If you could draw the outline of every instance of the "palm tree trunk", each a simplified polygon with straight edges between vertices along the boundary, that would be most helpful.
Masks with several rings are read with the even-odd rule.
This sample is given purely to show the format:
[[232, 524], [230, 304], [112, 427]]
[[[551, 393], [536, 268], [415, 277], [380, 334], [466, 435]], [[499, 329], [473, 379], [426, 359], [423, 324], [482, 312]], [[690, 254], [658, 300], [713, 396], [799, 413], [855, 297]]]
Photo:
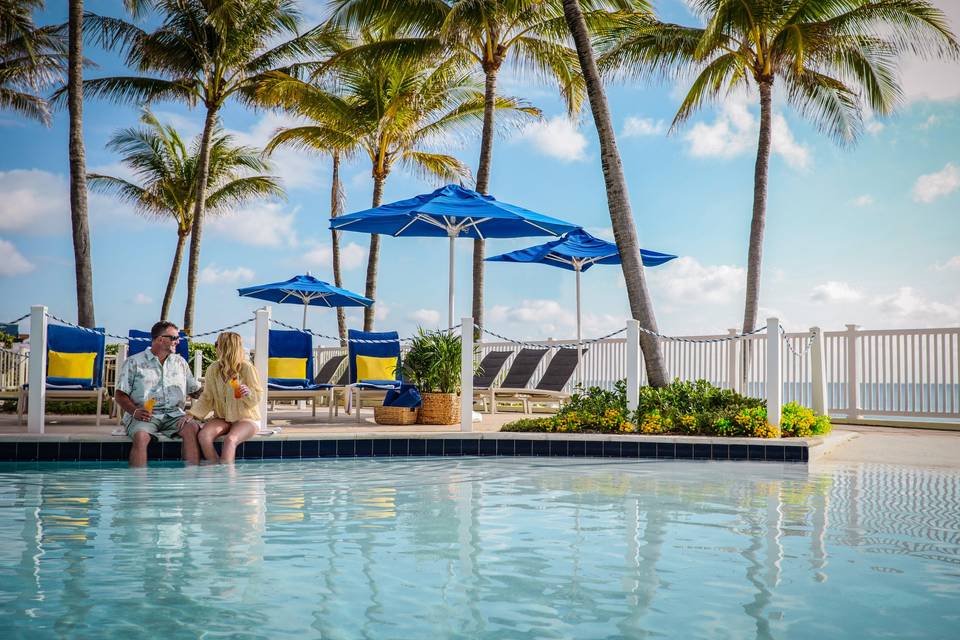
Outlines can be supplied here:
[[[342, 213], [343, 201], [343, 190], [340, 175], [340, 156], [338, 152], [334, 152], [332, 156], [331, 216], [331, 218], [335, 218]], [[339, 232], [331, 229], [332, 243], [332, 256], [334, 283], [336, 287], [342, 288], [342, 281], [339, 240]], [[343, 307], [336, 307], [338, 327], [338, 333], [342, 347], [347, 347], [347, 332], [345, 311]]]
[[[378, 234], [372, 234], [371, 237], [366, 276], [365, 297], [375, 300], [380, 238]], [[381, 174], [374, 174], [374, 186], [372, 207], [377, 208], [381, 203], [383, 186], [386, 176]], [[364, 309], [364, 331], [372, 331], [374, 326], [375, 304]]]
[[188, 268], [188, 288], [183, 330], [188, 335], [192, 334], [195, 311], [196, 292], [198, 283], [200, 250], [202, 235], [203, 218], [209, 170], [210, 144], [217, 117], [217, 109], [208, 107], [201, 142], [195, 188], [195, 197]]
[[[647, 290], [634, 221], [619, 153], [617, 147], [607, 102], [593, 52], [584, 18], [577, 0], [563, 0], [564, 16], [574, 39], [600, 143], [602, 164], [607, 194], [609, 213], [621, 260], [632, 316], [639, 321], [642, 327], [652, 332], [658, 332], [652, 301]], [[655, 387], [666, 386], [667, 375], [657, 338], [646, 333], [641, 333], [640, 341], [645, 363], [649, 384]]]
[[69, 13], [68, 90], [69, 134], [70, 198], [76, 281], [78, 324], [91, 328], [95, 326], [90, 237], [88, 213], [84, 141], [83, 136], [83, 49], [82, 42], [83, 0], [70, 0]]
[[178, 240], [162, 304], [160, 319], [164, 321], [168, 319], [173, 297], [175, 291], [182, 262], [183, 253], [189, 233], [189, 230], [180, 231], [178, 228]]
[[[481, 142], [481, 149], [477, 174], [476, 191], [482, 194], [488, 194], [489, 178], [492, 161], [496, 91], [497, 68], [487, 68], [485, 72], [484, 112]], [[474, 334], [475, 340], [479, 340], [483, 323], [483, 292], [485, 241], [477, 237], [473, 244], [473, 286], [472, 313], [476, 327]]]
[[759, 84], [761, 101], [760, 106], [760, 128], [754, 180], [754, 199], [749, 244], [746, 292], [742, 331], [745, 333], [753, 330], [756, 324], [760, 291], [760, 283], [767, 190], [768, 169], [772, 134], [772, 96], [773, 82], [772, 78]]

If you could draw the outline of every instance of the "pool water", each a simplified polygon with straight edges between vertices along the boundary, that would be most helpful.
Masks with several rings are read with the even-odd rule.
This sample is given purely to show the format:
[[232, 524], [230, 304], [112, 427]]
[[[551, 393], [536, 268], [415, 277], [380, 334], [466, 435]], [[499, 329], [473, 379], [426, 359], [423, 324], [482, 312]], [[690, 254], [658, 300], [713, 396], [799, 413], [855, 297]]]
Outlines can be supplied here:
[[509, 638], [957, 638], [960, 630], [960, 473], [882, 466], [835, 467], [811, 472], [797, 465], [523, 458], [416, 458], [242, 463], [233, 468], [160, 466], [143, 469], [74, 465], [0, 466], [0, 638], [17, 638]]

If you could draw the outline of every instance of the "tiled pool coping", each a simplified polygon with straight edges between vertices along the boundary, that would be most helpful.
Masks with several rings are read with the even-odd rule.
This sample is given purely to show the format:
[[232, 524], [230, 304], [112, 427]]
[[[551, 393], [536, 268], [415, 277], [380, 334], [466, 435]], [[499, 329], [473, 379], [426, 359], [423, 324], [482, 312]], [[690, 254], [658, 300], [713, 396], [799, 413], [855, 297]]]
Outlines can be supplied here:
[[[634, 436], [504, 433], [354, 434], [304, 438], [291, 434], [254, 438], [238, 447], [237, 458], [245, 460], [339, 458], [405, 456], [505, 456], [596, 457], [638, 459], [673, 459], [810, 463], [825, 452], [828, 438], [769, 440], [741, 438], [712, 438], [656, 436]], [[2, 435], [0, 439], [0, 462], [114, 462], [127, 460], [131, 442], [120, 437]], [[148, 456], [150, 460], [180, 460], [182, 443], [173, 439], [149, 445]]]

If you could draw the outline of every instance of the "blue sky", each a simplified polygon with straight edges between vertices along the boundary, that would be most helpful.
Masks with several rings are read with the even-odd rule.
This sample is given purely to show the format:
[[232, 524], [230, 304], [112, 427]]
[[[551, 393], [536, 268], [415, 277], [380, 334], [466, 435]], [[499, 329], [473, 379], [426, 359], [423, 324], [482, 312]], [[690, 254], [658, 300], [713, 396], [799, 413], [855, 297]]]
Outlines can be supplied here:
[[[850, 322], [869, 328], [958, 325], [960, 314], [960, 64], [903, 61], [905, 102], [893, 118], [868, 120], [868, 130], [853, 149], [838, 148], [776, 98], [774, 150], [770, 173], [760, 318], [776, 314], [791, 331], [816, 325], [835, 330]], [[661, 331], [675, 335], [713, 333], [739, 326], [742, 310], [758, 113], [751, 95], [737, 95], [696, 115], [682, 130], [666, 135], [684, 86], [614, 86], [609, 95], [641, 245], [682, 257], [647, 273]], [[0, 322], [18, 317], [40, 302], [62, 317], [76, 318], [67, 182], [67, 119], [62, 111], [49, 129], [0, 111]], [[211, 330], [247, 318], [259, 303], [236, 296], [236, 287], [283, 279], [305, 271], [332, 281], [328, 219], [330, 162], [325, 158], [284, 151], [275, 157], [275, 173], [286, 181], [288, 201], [254, 203], [209, 225], [204, 236], [196, 330]], [[498, 198], [576, 223], [601, 236], [610, 232], [595, 130], [588, 109], [571, 123], [552, 87], [508, 74], [500, 82], [501, 91], [527, 99], [543, 109], [545, 121], [500, 137], [495, 144], [491, 191]], [[157, 318], [176, 237], [174, 224], [142, 219], [108, 196], [90, 196], [96, 320], [115, 334], [149, 326]], [[570, 272], [543, 266], [493, 263], [486, 270], [487, 325], [495, 331], [520, 338], [574, 336], [574, 278]], [[442, 239], [382, 239], [377, 328], [409, 334], [419, 325], [440, 326], [446, 319], [447, 245]], [[597, 267], [584, 275], [585, 338], [622, 327], [628, 308], [619, 267]], [[92, 99], [85, 104], [87, 169], [122, 174], [123, 168], [103, 144], [117, 128], [136, 124], [138, 110]], [[285, 120], [284, 115], [229, 106], [222, 112], [223, 125], [244, 143], [262, 145]], [[362, 292], [369, 236], [344, 232], [345, 287]], [[348, 212], [369, 207], [372, 190], [368, 166], [361, 158], [344, 168]], [[153, 105], [154, 112], [189, 136], [199, 132], [203, 114], [169, 102]], [[436, 187], [396, 169], [386, 183], [385, 202], [408, 197]], [[458, 242], [458, 317], [469, 311], [471, 242]], [[117, 56], [90, 48], [88, 54], [99, 66], [90, 77], [123, 71]], [[325, 334], [335, 333], [335, 314], [312, 308], [309, 327]], [[661, 0], [657, 6], [666, 19], [693, 22], [680, 0]], [[488, 241], [489, 255], [537, 243], [538, 239]], [[449, 150], [475, 170], [479, 149], [474, 142]], [[40, 24], [66, 20], [62, 2], [49, 2]], [[301, 308], [274, 305], [274, 317], [299, 325]], [[951, 0], [938, 0], [958, 30], [960, 7]], [[89, 11], [115, 13], [115, 2], [87, 0]], [[185, 269], [174, 305], [174, 320], [183, 316]], [[305, 13], [319, 16], [322, 4], [314, 1]], [[351, 326], [359, 326], [359, 314], [350, 314]]]

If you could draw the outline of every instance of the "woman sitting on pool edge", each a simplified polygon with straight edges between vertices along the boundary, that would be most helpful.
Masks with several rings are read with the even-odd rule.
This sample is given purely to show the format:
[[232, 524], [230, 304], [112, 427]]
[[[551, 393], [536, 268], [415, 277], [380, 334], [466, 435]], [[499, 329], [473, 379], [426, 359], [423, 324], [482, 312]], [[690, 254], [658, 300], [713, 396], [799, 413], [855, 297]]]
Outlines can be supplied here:
[[[237, 445], [249, 439], [257, 432], [261, 418], [258, 405], [263, 391], [257, 372], [248, 359], [239, 334], [232, 332], [223, 332], [218, 337], [215, 344], [217, 359], [206, 371], [203, 391], [199, 399], [193, 403], [188, 413], [203, 420], [212, 412], [214, 416], [205, 423], [198, 435], [199, 444], [206, 460], [211, 462], [234, 463]], [[224, 435], [221, 456], [217, 454], [213, 441]]]

